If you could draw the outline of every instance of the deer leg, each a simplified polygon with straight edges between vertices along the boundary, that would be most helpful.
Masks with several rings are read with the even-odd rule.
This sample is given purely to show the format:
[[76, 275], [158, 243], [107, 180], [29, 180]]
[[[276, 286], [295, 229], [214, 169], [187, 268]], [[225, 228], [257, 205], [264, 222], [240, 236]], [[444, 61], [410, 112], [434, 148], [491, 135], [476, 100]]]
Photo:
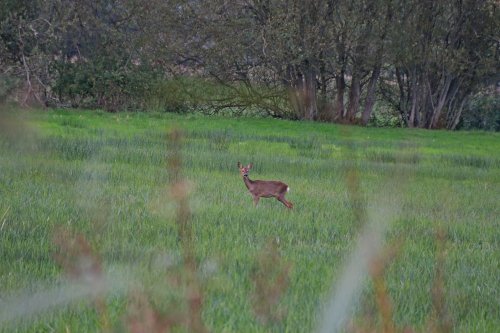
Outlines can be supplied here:
[[286, 207], [290, 209], [293, 208], [293, 204], [285, 199], [284, 196], [285, 195], [281, 195], [277, 197], [277, 201], [278, 200], [283, 203]]
[[257, 196], [253, 196], [254, 206], [256, 207], [258, 203], [260, 198]]

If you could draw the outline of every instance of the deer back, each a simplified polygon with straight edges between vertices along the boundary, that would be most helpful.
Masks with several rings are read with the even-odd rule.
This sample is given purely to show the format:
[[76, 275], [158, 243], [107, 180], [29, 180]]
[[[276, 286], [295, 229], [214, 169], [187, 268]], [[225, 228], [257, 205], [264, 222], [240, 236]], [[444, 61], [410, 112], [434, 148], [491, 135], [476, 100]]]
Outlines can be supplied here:
[[258, 180], [252, 181], [246, 177], [245, 182], [250, 192], [255, 196], [264, 197], [272, 197], [272, 196], [276, 197], [284, 193], [288, 190], [288, 185], [282, 182], [278, 181], [268, 181]]

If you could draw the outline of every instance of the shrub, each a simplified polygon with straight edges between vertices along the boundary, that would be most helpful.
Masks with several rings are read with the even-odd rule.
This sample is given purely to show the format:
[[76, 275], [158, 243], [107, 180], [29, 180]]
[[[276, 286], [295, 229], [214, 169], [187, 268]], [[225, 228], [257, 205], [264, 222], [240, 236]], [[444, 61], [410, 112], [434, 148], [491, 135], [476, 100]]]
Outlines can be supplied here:
[[461, 128], [468, 130], [473, 129], [479, 129], [491, 131], [500, 131], [500, 95], [486, 95], [480, 94], [471, 99], [465, 108]]
[[401, 127], [401, 122], [399, 114], [384, 103], [380, 102], [377, 102], [374, 107], [374, 111], [368, 123], [368, 126], [373, 127]]
[[18, 82], [19, 83], [17, 79], [8, 75], [3, 75], [1, 76], [0, 77], [0, 104], [7, 102], [7, 101], [13, 92], [18, 86]]
[[108, 111], [133, 110], [140, 110], [144, 108], [144, 97], [151, 87], [151, 83], [157, 74], [152, 70], [141, 66], [117, 64], [110, 60], [104, 59], [99, 59], [95, 61], [79, 61], [75, 63], [63, 62], [54, 65], [53, 70], [56, 75], [54, 90], [58, 96], [59, 101], [65, 104], [69, 104], [73, 107], [102, 108]]

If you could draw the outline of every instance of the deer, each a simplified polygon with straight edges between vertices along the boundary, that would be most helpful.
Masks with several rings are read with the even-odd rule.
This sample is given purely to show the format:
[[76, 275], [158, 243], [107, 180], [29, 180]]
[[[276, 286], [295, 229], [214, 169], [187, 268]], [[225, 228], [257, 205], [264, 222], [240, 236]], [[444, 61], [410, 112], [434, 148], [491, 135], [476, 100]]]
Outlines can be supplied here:
[[289, 190], [289, 186], [281, 181], [251, 180], [248, 175], [250, 170], [253, 166], [252, 162], [245, 167], [238, 161], [237, 165], [243, 178], [243, 180], [247, 188], [253, 197], [254, 205], [256, 207], [261, 197], [265, 198], [269, 198], [274, 197], [281, 202], [289, 209], [293, 209], [293, 204], [285, 199], [285, 195]]

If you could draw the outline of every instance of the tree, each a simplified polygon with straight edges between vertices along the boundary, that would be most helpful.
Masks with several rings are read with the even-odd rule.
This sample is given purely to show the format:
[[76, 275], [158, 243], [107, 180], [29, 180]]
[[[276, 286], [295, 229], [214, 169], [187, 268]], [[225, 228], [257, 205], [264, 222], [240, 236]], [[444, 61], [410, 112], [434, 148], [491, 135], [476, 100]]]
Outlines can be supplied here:
[[197, 104], [212, 110], [258, 108], [275, 117], [368, 124], [377, 100], [383, 100], [400, 115], [402, 126], [455, 129], [459, 124], [468, 99], [484, 86], [498, 80], [500, 45], [497, 35], [500, 19], [498, 5], [494, 0], [448, 0], [444, 1], [386, 0], [208, 0], [152, 0], [145, 3], [139, 0], [25, 0], [19, 1], [5, 0], [0, 6], [0, 60], [3, 72], [24, 83], [25, 92], [21, 102], [25, 103], [32, 97], [44, 104], [100, 107], [111, 110], [148, 108], [148, 98], [167, 94], [190, 93], [183, 85], [172, 91], [164, 82], [186, 76], [195, 77], [211, 84], [211, 89]]
[[471, 1], [421, 2], [399, 1], [397, 13], [401, 13], [392, 32], [391, 40], [392, 62], [394, 63], [399, 95], [397, 106], [403, 121], [409, 127], [437, 128], [442, 126], [453, 130], [457, 125], [468, 97], [484, 83], [489, 83], [498, 71], [498, 53], [499, 41], [494, 37], [498, 27], [498, 9], [496, 3], [489, 1]]

